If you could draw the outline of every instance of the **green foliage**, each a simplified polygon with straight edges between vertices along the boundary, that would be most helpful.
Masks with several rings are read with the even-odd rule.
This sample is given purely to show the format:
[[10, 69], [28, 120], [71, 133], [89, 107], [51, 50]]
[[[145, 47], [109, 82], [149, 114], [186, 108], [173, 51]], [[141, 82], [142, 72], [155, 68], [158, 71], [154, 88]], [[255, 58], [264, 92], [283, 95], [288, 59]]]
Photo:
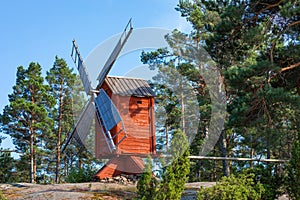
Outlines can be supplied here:
[[72, 97], [72, 91], [74, 86], [75, 80], [76, 75], [72, 71], [67, 65], [64, 59], [58, 58], [56, 55], [55, 60], [53, 67], [47, 72], [46, 80], [51, 88], [50, 93], [56, 100], [56, 106], [51, 109], [51, 114], [54, 121], [53, 132], [56, 133], [45, 139], [47, 142], [47, 149], [56, 149], [56, 167], [55, 171], [56, 177], [56, 183], [59, 183], [61, 160], [61, 144], [66, 138], [74, 123], [73, 122]]
[[[15, 159], [11, 156], [10, 152], [1, 151], [4, 149], [0, 149], [0, 183], [5, 183], [24, 182], [28, 182], [29, 180], [29, 162], [25, 160], [23, 155], [19, 159]], [[28, 155], [26, 156], [25, 156], [28, 161]]]
[[177, 130], [174, 135], [170, 147], [169, 154], [173, 156], [169, 164], [166, 168], [162, 176], [162, 180], [160, 184], [157, 196], [157, 199], [164, 200], [176, 200], [181, 198], [181, 195], [184, 189], [184, 186], [187, 181], [190, 170], [189, 151], [188, 143], [186, 135], [181, 131]]
[[44, 84], [44, 79], [42, 76], [42, 69], [40, 64], [31, 62], [26, 70], [23, 66], [18, 67], [17, 74], [16, 83], [13, 87], [13, 92], [9, 96], [9, 105], [5, 106], [1, 119], [3, 131], [4, 133], [9, 135], [13, 138], [13, 142], [19, 151], [30, 156], [31, 172], [30, 182], [36, 182], [37, 165], [37, 161], [40, 161], [41, 155], [43, 148], [41, 144], [44, 138], [51, 134], [54, 120], [49, 117], [49, 110], [53, 107], [55, 102], [53, 97], [49, 93], [50, 87]]
[[[299, 131], [300, 91], [299, 77], [300, 71], [299, 63], [300, 41], [299, 21], [300, 7], [298, 1], [278, 1], [268, 2], [264, 0], [252, 1], [213, 1], [199, 0], [195, 1], [185, 0], [180, 0], [176, 9], [192, 24], [193, 28], [191, 35], [199, 44], [203, 46], [217, 65], [225, 84], [228, 119], [225, 123], [226, 140], [227, 144], [227, 156], [252, 157], [259, 157], [288, 159], [291, 152], [291, 147]], [[201, 170], [199, 163], [192, 164], [199, 169], [198, 174], [212, 172], [204, 166]], [[274, 182], [281, 182], [281, 178], [274, 173], [270, 175]], [[241, 163], [238, 167], [247, 167]], [[198, 170], [191, 170], [197, 173]]]
[[[176, 200], [181, 198], [181, 195], [184, 189], [184, 186], [187, 181], [190, 167], [188, 143], [186, 135], [181, 131], [177, 130], [174, 135], [170, 146], [169, 155], [171, 155], [171, 158], [163, 173], [161, 182], [159, 184], [153, 176], [152, 169], [152, 162], [149, 157], [145, 170], [137, 184], [137, 195], [138, 199], [149, 200]], [[163, 160], [161, 164], [165, 164]]]
[[[207, 89], [203, 88], [204, 84], [204, 80], [200, 73], [198, 66], [191, 64], [191, 58], [189, 58], [190, 53], [188, 50], [190, 47], [197, 48], [194, 38], [175, 29], [172, 33], [165, 36], [165, 38], [171, 49], [161, 48], [151, 52], [143, 52], [141, 56], [141, 60], [144, 64], [148, 64], [150, 69], [157, 69], [158, 73], [154, 78], [152, 83], [154, 86], [156, 105], [156, 120], [157, 118], [156, 129], [157, 147], [158, 151], [165, 151], [170, 145], [169, 141], [173, 136], [177, 129], [181, 128], [185, 133], [189, 140], [194, 139], [191, 148], [193, 155], [199, 154], [200, 149], [203, 140], [207, 132], [211, 110], [210, 104], [209, 93]], [[201, 114], [200, 124], [198, 122], [198, 117], [200, 112]], [[197, 174], [194, 169], [192, 176]]]
[[270, 163], [266, 165], [259, 164], [261, 165], [257, 165], [252, 168], [241, 170], [243, 171], [239, 173], [242, 173], [246, 175], [253, 174], [255, 175], [255, 181], [260, 183], [261, 184], [262, 184], [265, 189], [265, 191], [262, 196], [262, 199], [269, 200], [277, 199], [279, 196], [283, 194], [284, 186], [284, 174], [278, 172], [279, 170], [283, 170], [280, 165]]
[[84, 165], [83, 167], [79, 169], [80, 168], [72, 168], [66, 178], [66, 182], [71, 183], [79, 183], [88, 182], [92, 181], [92, 176], [98, 171], [95, 169], [90, 165]]
[[298, 140], [296, 141], [295, 142], [292, 148], [292, 156], [288, 164], [288, 168], [287, 185], [287, 190], [291, 198], [296, 200], [300, 199], [300, 131], [298, 135]]
[[[37, 63], [30, 63], [27, 69], [22, 66], [18, 67], [16, 81], [12, 94], [9, 95], [9, 104], [4, 108], [3, 112], [0, 116], [1, 130], [3, 133], [11, 136], [15, 145], [17, 150], [23, 154], [19, 159], [14, 161], [15, 164], [13, 176], [10, 176], [10, 180], [6, 179], [1, 181], [9, 181], [34, 182], [38, 181], [47, 182], [52, 182], [53, 173], [56, 172], [56, 182], [59, 182], [59, 177], [62, 173], [61, 167], [63, 166], [67, 168], [69, 163], [60, 153], [61, 144], [67, 136], [73, 125], [73, 117], [78, 114], [79, 107], [81, 112], [82, 105], [73, 109], [72, 104], [74, 102], [82, 101], [84, 98], [73, 91], [74, 88], [80, 88], [81, 84], [75, 83], [76, 76], [68, 66], [64, 60], [56, 56], [53, 67], [47, 73], [46, 79], [49, 85], [46, 85], [42, 74], [42, 67]], [[78, 158], [72, 158], [73, 161], [78, 161]], [[6, 167], [10, 163], [6, 162]], [[4, 139], [1, 135], [0, 140]]]
[[16, 165], [15, 163], [16, 168], [16, 172], [15, 176], [17, 178], [13, 181], [15, 182], [29, 182], [30, 180], [30, 155], [28, 155], [24, 154], [26, 155], [21, 155], [19, 159], [17, 160], [16, 161]]
[[263, 194], [265, 190], [262, 184], [258, 182], [259, 183], [255, 183], [254, 178], [254, 174], [250, 174], [246, 175], [241, 174], [237, 177], [236, 177], [232, 175], [229, 177], [223, 177], [221, 181], [216, 184], [215, 186], [207, 188], [203, 188], [203, 187], [199, 190], [197, 196], [197, 200], [257, 200], [261, 199], [262, 195]]
[[152, 161], [150, 156], [148, 156], [147, 162], [143, 173], [139, 179], [138, 183], [137, 184], [137, 198], [143, 200], [152, 200], [156, 198], [157, 186], [158, 183], [156, 179], [153, 174], [152, 170], [153, 166]]
[[12, 157], [10, 152], [2, 152], [3, 149], [0, 149], [0, 183], [4, 183], [11, 182], [12, 180], [12, 172], [14, 165], [14, 161]]

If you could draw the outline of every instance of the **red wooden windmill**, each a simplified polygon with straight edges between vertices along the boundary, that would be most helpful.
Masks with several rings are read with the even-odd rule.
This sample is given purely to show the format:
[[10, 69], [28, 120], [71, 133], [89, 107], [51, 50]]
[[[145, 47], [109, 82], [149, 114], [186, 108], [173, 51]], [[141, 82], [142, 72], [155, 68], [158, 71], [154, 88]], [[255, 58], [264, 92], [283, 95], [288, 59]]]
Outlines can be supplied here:
[[75, 127], [62, 150], [64, 151], [72, 139], [84, 147], [84, 141], [87, 136], [92, 125], [93, 118], [95, 118], [95, 154], [97, 158], [111, 159], [98, 172], [94, 177], [101, 179], [116, 176], [122, 174], [140, 174], [145, 166], [141, 158], [149, 154], [156, 154], [156, 148], [155, 126], [154, 111], [154, 94], [147, 82], [143, 79], [122, 77], [115, 77], [107, 76], [132, 31], [132, 25], [130, 20], [113, 51], [109, 57], [98, 77], [99, 85], [94, 89], [92, 89], [91, 82], [85, 65], [74, 40], [73, 39], [72, 57], [78, 69], [86, 94], [90, 96], [90, 99], [86, 105]]

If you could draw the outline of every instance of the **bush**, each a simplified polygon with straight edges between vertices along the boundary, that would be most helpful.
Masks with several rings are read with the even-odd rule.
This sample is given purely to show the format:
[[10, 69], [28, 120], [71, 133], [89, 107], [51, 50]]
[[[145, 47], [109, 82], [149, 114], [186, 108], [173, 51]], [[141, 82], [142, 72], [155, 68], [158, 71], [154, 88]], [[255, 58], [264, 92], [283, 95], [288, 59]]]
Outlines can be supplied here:
[[263, 186], [265, 190], [265, 191], [262, 196], [262, 199], [267, 200], [271, 200], [276, 199], [281, 195], [284, 193], [284, 174], [276, 172], [276, 167], [278, 167], [277, 164], [273, 164], [269, 163], [265, 165], [262, 164], [258, 165], [257, 164], [254, 168], [244, 169], [242, 171], [243, 174], [255, 174], [255, 178], [253, 179], [257, 182], [260, 182]]
[[262, 195], [265, 191], [263, 185], [259, 183], [255, 183], [254, 180], [255, 175], [254, 174], [250, 174], [246, 175], [242, 174], [237, 177], [233, 176], [233, 175], [229, 177], [223, 177], [221, 181], [216, 184], [215, 186], [208, 188], [204, 188], [202, 187], [198, 192], [197, 196], [197, 200], [256, 200], [261, 199]]
[[153, 166], [152, 161], [150, 156], [149, 156], [143, 173], [140, 178], [137, 184], [137, 198], [141, 200], [150, 200], [155, 199], [157, 187], [158, 182], [157, 181], [153, 175], [152, 170]]
[[188, 141], [186, 136], [181, 130], [177, 130], [174, 134], [172, 139], [170, 148], [168, 152], [172, 157], [171, 162], [166, 168], [166, 169], [162, 176], [162, 180], [159, 186], [159, 189], [157, 193], [157, 200], [168, 200], [170, 199], [175, 200], [179, 200], [184, 190], [184, 186], [188, 179], [188, 175], [190, 170], [189, 149], [188, 145]]
[[86, 166], [84, 166], [80, 169], [76, 168], [72, 168], [69, 173], [66, 179], [66, 182], [71, 183], [77, 183], [88, 182], [92, 181], [92, 178], [93, 176], [96, 172], [97, 171], [90, 166], [88, 165]]
[[172, 157], [170, 164], [166, 168], [162, 175], [162, 179], [160, 183], [158, 183], [152, 174], [152, 163], [149, 157], [148, 162], [145, 168], [145, 171], [142, 175], [138, 182], [137, 187], [137, 198], [144, 200], [177, 200], [181, 198], [181, 195], [184, 189], [185, 184], [188, 179], [190, 165], [188, 156], [189, 156], [188, 142], [186, 137], [184, 133], [179, 130], [174, 133], [174, 134], [169, 151], [169, 153]]

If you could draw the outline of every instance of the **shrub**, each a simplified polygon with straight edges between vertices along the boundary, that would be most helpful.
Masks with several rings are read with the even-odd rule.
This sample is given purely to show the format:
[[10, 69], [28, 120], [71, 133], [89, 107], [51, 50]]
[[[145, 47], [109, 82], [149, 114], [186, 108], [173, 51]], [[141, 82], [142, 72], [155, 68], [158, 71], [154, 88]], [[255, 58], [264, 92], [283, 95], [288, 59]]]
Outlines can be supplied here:
[[96, 172], [96, 170], [91, 167], [92, 166], [87, 165], [85, 166], [84, 166], [80, 169], [76, 168], [72, 168], [69, 173], [66, 179], [66, 182], [73, 183], [77, 183], [88, 182], [92, 181], [92, 177]]
[[143, 200], [150, 200], [155, 199], [157, 187], [157, 181], [153, 175], [152, 170], [153, 166], [152, 161], [150, 156], [149, 156], [146, 163], [144, 171], [139, 180], [137, 184], [137, 198]]
[[137, 198], [144, 200], [177, 200], [181, 198], [181, 195], [184, 189], [185, 184], [188, 179], [189, 170], [190, 168], [188, 142], [186, 137], [184, 133], [179, 130], [177, 130], [174, 134], [169, 151], [169, 153], [172, 157], [171, 163], [167, 167], [162, 175], [162, 179], [160, 183], [158, 183], [152, 174], [152, 163], [150, 159], [150, 162], [148, 157], [148, 163], [145, 168], [145, 171], [142, 175], [138, 182], [137, 187]]
[[255, 175], [254, 174], [250, 174], [246, 175], [242, 174], [237, 177], [233, 176], [233, 175], [229, 177], [223, 177], [221, 181], [216, 184], [215, 186], [208, 188], [204, 188], [202, 187], [198, 192], [197, 196], [197, 200], [256, 200], [261, 199], [262, 195], [265, 191], [263, 185], [259, 183], [255, 183], [254, 180]]
[[182, 131], [178, 130], [174, 133], [170, 148], [168, 151], [172, 158], [171, 163], [167, 166], [165, 171], [162, 176], [162, 180], [159, 186], [159, 189], [157, 193], [157, 199], [162, 200], [170, 199], [177, 200], [181, 198], [181, 195], [184, 190], [184, 186], [188, 179], [188, 176], [190, 169], [189, 151], [187, 137]]
[[255, 174], [255, 178], [253, 179], [257, 182], [260, 182], [263, 186], [265, 190], [265, 191], [262, 196], [262, 199], [269, 200], [277, 199], [278, 197], [284, 193], [284, 174], [276, 172], [276, 165], [278, 164], [267, 163], [269, 164], [264, 164], [256, 165], [255, 167], [247, 169], [243, 169], [242, 172], [244, 174]]

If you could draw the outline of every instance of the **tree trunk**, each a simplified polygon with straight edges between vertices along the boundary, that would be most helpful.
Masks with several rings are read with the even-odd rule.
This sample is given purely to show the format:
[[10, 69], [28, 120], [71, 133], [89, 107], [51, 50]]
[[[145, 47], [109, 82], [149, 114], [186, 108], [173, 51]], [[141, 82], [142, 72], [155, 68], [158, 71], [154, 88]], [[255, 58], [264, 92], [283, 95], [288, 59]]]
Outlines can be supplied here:
[[37, 136], [33, 135], [33, 183], [36, 183], [36, 176], [37, 166], [37, 162], [36, 155], [37, 157], [36, 149], [37, 145], [36, 144], [36, 137]]
[[270, 159], [271, 157], [270, 141], [270, 133], [268, 130], [267, 135], [268, 133], [267, 138], [267, 148], [266, 146], [267, 150], [267, 159]]
[[184, 95], [182, 91], [181, 93], [181, 115], [182, 129], [184, 133], [186, 133], [185, 128], [186, 130], [185, 123], [185, 110], [184, 99]]
[[[30, 181], [32, 183], [36, 183], [36, 172], [37, 168], [36, 163], [36, 149], [37, 145], [36, 144], [36, 140], [35, 129], [33, 127], [36, 121], [35, 118], [35, 112], [33, 112], [31, 113], [32, 121], [31, 119], [30, 136], [30, 155], [31, 159], [30, 160], [31, 164]], [[35, 91], [33, 87], [32, 94], [31, 101], [34, 105], [35, 103]]]
[[[250, 158], [253, 158], [254, 156], [254, 148], [251, 148], [250, 151]], [[253, 168], [254, 167], [254, 163], [252, 162], [250, 162], [250, 167]]]
[[56, 183], [59, 183], [60, 164], [61, 160], [60, 161], [61, 156], [61, 152], [60, 154], [61, 148], [60, 150], [61, 144], [61, 137], [62, 127], [61, 123], [63, 119], [62, 113], [63, 105], [63, 82], [62, 80], [60, 92], [59, 107], [59, 119], [58, 123], [57, 140], [57, 149], [56, 170]]
[[67, 159], [66, 155], [65, 157], [64, 155], [64, 176], [67, 176], [68, 174], [68, 170], [67, 165], [68, 167]]
[[168, 142], [169, 141], [168, 134], [168, 130], [169, 132], [168, 127], [168, 123], [167, 125], [168, 121], [167, 123], [168, 118], [166, 117], [167, 120], [166, 121], [165, 129], [166, 133], [166, 152], [167, 150], [169, 145]]
[[33, 133], [31, 133], [30, 136], [30, 183], [34, 183], [34, 163], [33, 148], [34, 150], [33, 145]]
[[185, 123], [185, 107], [184, 100], [183, 85], [183, 81], [181, 76], [180, 79], [180, 91], [181, 89], [180, 93], [181, 103], [180, 101], [181, 107], [181, 124], [182, 130], [185, 134], [186, 133], [185, 128], [186, 130]]
[[[222, 130], [220, 137], [220, 142], [221, 156], [223, 157], [227, 157], [227, 143], [226, 139], [225, 130]], [[230, 171], [228, 163], [226, 160], [222, 160], [223, 174], [223, 175], [228, 177], [230, 175]]]
[[[179, 78], [179, 81], [180, 98], [181, 110], [181, 131], [182, 129], [183, 133], [186, 133], [185, 126], [185, 109], [184, 100], [183, 85], [183, 80], [181, 75]], [[178, 57], [178, 68], [180, 65], [180, 57]]]
[[79, 154], [78, 161], [78, 169], [81, 170], [82, 168], [82, 163], [81, 156]]
[[60, 151], [61, 151], [60, 149], [61, 131], [61, 126], [59, 122], [59, 124], [57, 138], [57, 152], [56, 167], [56, 178], [55, 182], [58, 183], [59, 183], [59, 179], [60, 165], [60, 156], [61, 158]]

